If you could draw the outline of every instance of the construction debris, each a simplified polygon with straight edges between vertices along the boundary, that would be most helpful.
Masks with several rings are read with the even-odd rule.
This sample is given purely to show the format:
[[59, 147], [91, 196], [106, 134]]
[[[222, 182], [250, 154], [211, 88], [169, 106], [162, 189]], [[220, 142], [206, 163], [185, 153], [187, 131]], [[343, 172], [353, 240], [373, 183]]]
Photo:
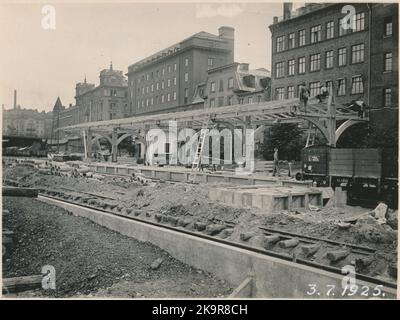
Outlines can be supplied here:
[[378, 205], [374, 210], [375, 215], [374, 215], [377, 220], [379, 224], [383, 224], [386, 223], [386, 214], [388, 210], [388, 206], [382, 202], [378, 204]]
[[244, 232], [246, 233], [241, 233], [240, 236], [240, 240], [245, 241], [247, 241], [255, 235], [254, 233], [250, 232]]
[[155, 270], [159, 268], [164, 260], [163, 258], [159, 258], [157, 259], [151, 264], [150, 268], [153, 270]]
[[316, 206], [312, 205], [309, 205], [309, 210], [314, 211], [320, 211], [320, 208]]
[[299, 244], [299, 239], [295, 238], [291, 238], [293, 239], [284, 240], [279, 242], [279, 246], [282, 248], [286, 248], [284, 249], [295, 247]]
[[342, 249], [340, 250], [336, 250], [327, 252], [326, 257], [332, 262], [330, 263], [334, 263], [345, 258], [350, 254], [350, 250], [348, 249]]
[[268, 248], [277, 242], [280, 241], [280, 235], [273, 235], [269, 236], [265, 236], [264, 239], [264, 247]]
[[362, 270], [366, 268], [371, 265], [371, 264], [374, 260], [374, 257], [370, 256], [369, 257], [357, 258], [356, 258], [355, 262], [356, 270]]
[[316, 244], [314, 245], [305, 245], [301, 246], [301, 250], [303, 254], [307, 257], [309, 257], [313, 255], [320, 249], [321, 245], [320, 244]]
[[211, 224], [206, 227], [205, 233], [209, 235], [215, 235], [219, 233], [224, 229], [226, 228], [226, 226], [218, 224]]
[[[388, 264], [396, 249], [397, 211], [388, 209], [386, 213], [386, 223], [380, 225], [373, 209], [366, 212], [366, 208], [345, 206], [344, 208], [317, 206], [315, 202], [311, 202], [310, 211], [306, 202], [299, 201], [294, 194], [298, 187], [280, 187], [281, 191], [292, 195], [291, 208], [281, 208], [274, 213], [267, 210], [251, 207], [235, 207], [213, 201], [209, 197], [209, 189], [226, 190], [227, 184], [219, 184], [210, 188], [206, 185], [191, 185], [178, 183], [174, 184], [153, 182], [143, 185], [141, 181], [143, 175], [124, 176], [96, 173], [91, 178], [80, 176], [76, 177], [40, 175], [33, 176], [33, 168], [24, 168], [20, 176], [28, 176], [20, 184], [49, 190], [57, 196], [109, 210], [122, 215], [140, 216], [140, 219], [146, 219], [204, 233], [234, 242], [244, 241], [247, 245], [285, 253], [289, 252], [304, 255], [317, 263], [328, 264], [327, 253], [333, 248], [325, 245], [318, 246], [302, 240], [301, 246], [286, 246], [283, 241], [289, 240], [286, 233], [292, 233], [291, 237], [303, 235], [318, 238], [327, 238], [331, 240], [369, 247], [383, 253], [382, 266], [374, 263], [364, 269], [369, 275], [380, 274], [388, 270]], [[257, 195], [258, 186], [238, 186], [230, 189], [232, 192], [223, 196], [230, 200], [229, 195], [239, 195], [243, 205], [247, 203], [246, 194], [251, 190], [253, 203], [260, 199]], [[259, 227], [271, 227], [271, 229], [282, 230], [281, 236], [260, 231]], [[351, 259], [358, 258], [352, 254]], [[5, 170], [16, 170], [10, 167]], [[93, 195], [88, 194], [89, 189]], [[301, 193], [301, 197], [307, 193]]]
[[346, 230], [350, 228], [351, 227], [351, 223], [349, 222], [338, 222], [337, 224], [340, 229]]

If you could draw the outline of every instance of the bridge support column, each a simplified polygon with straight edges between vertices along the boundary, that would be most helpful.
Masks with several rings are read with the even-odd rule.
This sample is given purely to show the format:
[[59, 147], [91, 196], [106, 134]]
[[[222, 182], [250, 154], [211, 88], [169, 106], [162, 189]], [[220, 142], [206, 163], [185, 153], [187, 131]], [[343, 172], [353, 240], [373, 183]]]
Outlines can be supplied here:
[[328, 95], [328, 117], [326, 121], [326, 124], [328, 136], [327, 135], [328, 141], [328, 145], [332, 147], [336, 147], [336, 107], [334, 103], [332, 103], [332, 95]]
[[[256, 129], [255, 125], [248, 124], [244, 127], [246, 127], [246, 129], [244, 133], [245, 139], [245, 149], [246, 169], [247, 171], [254, 172], [255, 170], [255, 161], [254, 157], [255, 149], [255, 129]], [[246, 131], [249, 130], [249, 132]]]
[[115, 128], [113, 128], [112, 136], [111, 136], [112, 154], [112, 162], [117, 162], [117, 156], [118, 144], [118, 140], [117, 129]]
[[89, 128], [87, 131], [87, 158], [90, 162], [92, 155], [92, 132]]

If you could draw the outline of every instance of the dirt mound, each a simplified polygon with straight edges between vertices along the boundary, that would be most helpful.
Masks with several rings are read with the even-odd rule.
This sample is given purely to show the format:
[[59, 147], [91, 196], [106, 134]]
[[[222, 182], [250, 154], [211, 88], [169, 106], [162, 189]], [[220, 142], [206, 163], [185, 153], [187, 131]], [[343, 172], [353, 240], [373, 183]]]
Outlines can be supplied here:
[[369, 215], [359, 218], [354, 226], [353, 231], [354, 229], [356, 239], [361, 240], [359, 241], [365, 240], [369, 242], [376, 243], [393, 243], [397, 238], [397, 232], [392, 229], [389, 225], [383, 224], [382, 225], [377, 222], [377, 220]]

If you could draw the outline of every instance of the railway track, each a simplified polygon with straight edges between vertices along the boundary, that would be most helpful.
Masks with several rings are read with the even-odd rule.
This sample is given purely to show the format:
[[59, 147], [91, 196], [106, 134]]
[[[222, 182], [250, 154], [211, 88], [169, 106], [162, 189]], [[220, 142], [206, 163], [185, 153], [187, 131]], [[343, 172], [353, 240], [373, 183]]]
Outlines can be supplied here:
[[[143, 214], [137, 210], [126, 213], [116, 212], [116, 206], [113, 208], [105, 207], [100, 205], [102, 200], [106, 200], [103, 196], [91, 193], [81, 193], [85, 196], [75, 196], [62, 191], [50, 190], [41, 190], [39, 194], [41, 197], [53, 199], [63, 202], [103, 212], [124, 218], [124, 219], [137, 221], [159, 227], [220, 243], [281, 259], [331, 272], [342, 275], [341, 269], [337, 266], [327, 263], [321, 263], [314, 261], [313, 257], [308, 257], [300, 255], [294, 254], [293, 247], [281, 248], [280, 243], [292, 243], [297, 241], [296, 248], [309, 247], [308, 248], [325, 246], [338, 251], [347, 248], [352, 259], [363, 258], [367, 257], [375, 252], [375, 249], [350, 244], [341, 242], [302, 235], [281, 230], [263, 227], [259, 227], [265, 235], [267, 239], [278, 239], [269, 246], [259, 247], [253, 246], [246, 243], [236, 242], [219, 237], [206, 234], [204, 229], [200, 230], [194, 230], [181, 226], [177, 226], [176, 220], [170, 222], [157, 221], [154, 214], [146, 213], [146, 218], [138, 217]], [[371, 283], [396, 289], [398, 285], [394, 282], [356, 272], [356, 278]], [[227, 228], [232, 228], [236, 225], [235, 222], [218, 219], [207, 219], [213, 222], [222, 224]], [[98, 202], [90, 202], [91, 199], [100, 201]], [[74, 191], [75, 195], [81, 191]]]

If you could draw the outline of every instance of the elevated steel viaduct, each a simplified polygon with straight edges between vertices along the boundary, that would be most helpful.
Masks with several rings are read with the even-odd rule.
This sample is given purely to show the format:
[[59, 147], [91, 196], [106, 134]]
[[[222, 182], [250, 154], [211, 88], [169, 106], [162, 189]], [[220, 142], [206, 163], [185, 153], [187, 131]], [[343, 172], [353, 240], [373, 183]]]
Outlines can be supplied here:
[[244, 104], [212, 108], [208, 108], [186, 111], [157, 114], [104, 121], [90, 122], [59, 128], [67, 134], [78, 133], [83, 135], [86, 146], [86, 157], [90, 158], [93, 144], [100, 138], [106, 138], [112, 146], [112, 161], [117, 162], [117, 148], [119, 143], [129, 136], [134, 137], [146, 147], [148, 143], [146, 137], [149, 130], [157, 128], [162, 129], [168, 128], [170, 121], [176, 121], [178, 128], [191, 128], [198, 131], [208, 118], [209, 128], [224, 127], [232, 130], [236, 128], [249, 129], [262, 130], [267, 126], [277, 123], [296, 123], [306, 120], [313, 124], [322, 134], [326, 139], [328, 145], [334, 147], [345, 130], [354, 125], [361, 122], [365, 123], [369, 121], [368, 113], [363, 110], [362, 112], [336, 106], [330, 95], [325, 103], [320, 103], [315, 99], [311, 99], [305, 109], [298, 99], [278, 100], [253, 104]]

